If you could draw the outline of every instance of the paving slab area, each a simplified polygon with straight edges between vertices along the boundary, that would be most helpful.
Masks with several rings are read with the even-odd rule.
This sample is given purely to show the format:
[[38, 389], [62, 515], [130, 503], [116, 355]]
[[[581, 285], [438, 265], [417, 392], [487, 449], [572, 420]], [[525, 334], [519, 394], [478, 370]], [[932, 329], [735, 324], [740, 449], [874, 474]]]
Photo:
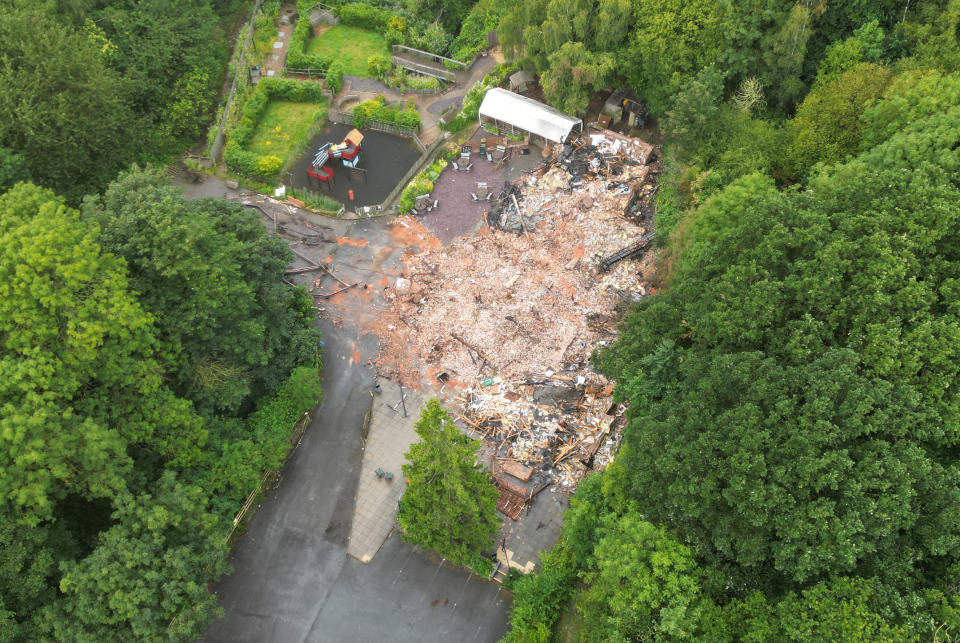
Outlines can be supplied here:
[[[372, 560], [395, 527], [398, 503], [406, 487], [401, 468], [406, 461], [405, 455], [411, 445], [419, 439], [414, 429], [424, 403], [418, 394], [403, 388], [403, 404], [399, 386], [387, 380], [380, 380], [381, 392], [374, 395], [369, 429], [365, 445], [351, 531], [347, 549], [348, 554], [366, 563]], [[392, 480], [387, 480], [387, 473], [393, 474]], [[404, 414], [404, 402], [406, 406], [406, 418]], [[382, 475], [376, 475], [379, 469]]]

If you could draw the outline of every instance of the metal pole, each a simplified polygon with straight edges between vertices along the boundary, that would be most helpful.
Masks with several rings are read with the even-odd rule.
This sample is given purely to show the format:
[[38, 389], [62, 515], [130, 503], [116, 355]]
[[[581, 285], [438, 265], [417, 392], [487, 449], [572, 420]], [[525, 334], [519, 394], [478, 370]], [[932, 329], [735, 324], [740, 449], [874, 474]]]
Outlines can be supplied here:
[[403, 388], [402, 384], [399, 384], [400, 387], [401, 401], [403, 409], [403, 417], [406, 418], [408, 417], [406, 408], [405, 403], [405, 397]]

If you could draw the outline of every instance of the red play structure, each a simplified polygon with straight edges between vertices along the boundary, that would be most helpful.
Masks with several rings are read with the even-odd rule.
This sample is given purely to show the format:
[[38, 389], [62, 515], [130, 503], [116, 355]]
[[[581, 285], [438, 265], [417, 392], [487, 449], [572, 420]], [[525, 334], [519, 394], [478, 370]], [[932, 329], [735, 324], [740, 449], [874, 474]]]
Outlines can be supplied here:
[[308, 176], [326, 183], [333, 179], [334, 172], [332, 168], [325, 166], [331, 158], [340, 159], [345, 167], [356, 167], [360, 159], [360, 152], [363, 136], [357, 129], [353, 129], [345, 137], [341, 143], [334, 145], [330, 143], [326, 143], [319, 148], [314, 160], [307, 170]]

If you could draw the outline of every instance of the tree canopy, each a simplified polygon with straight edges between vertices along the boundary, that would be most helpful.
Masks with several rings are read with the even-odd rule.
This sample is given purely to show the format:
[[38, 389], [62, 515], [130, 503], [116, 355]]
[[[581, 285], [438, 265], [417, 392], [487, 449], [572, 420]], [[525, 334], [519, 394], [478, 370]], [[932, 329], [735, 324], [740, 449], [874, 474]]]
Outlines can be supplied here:
[[[132, 3], [115, 0], [90, 0], [40, 3], [21, 0], [6, 1], [0, 19], [0, 146], [22, 155], [28, 178], [55, 191], [75, 206], [84, 195], [100, 191], [134, 160], [167, 161], [169, 156], [193, 144], [206, 125], [225, 72], [227, 52], [226, 22], [217, 12], [231, 13], [237, 3], [206, 0], [154, 0]], [[0, 151], [0, 187], [4, 182], [4, 157]]]
[[[563, 625], [583, 640], [655, 637], [664, 620], [655, 605], [679, 605], [683, 627], [660, 637], [699, 640], [935, 640], [949, 640], [960, 626], [957, 548], [960, 542], [960, 407], [957, 300], [960, 143], [960, 85], [945, 49], [951, 2], [854, 4], [800, 2], [744, 19], [722, 37], [747, 47], [733, 52], [725, 44], [713, 63], [692, 64], [663, 97], [660, 108], [666, 163], [657, 200], [658, 292], [625, 313], [617, 341], [595, 355], [595, 366], [618, 382], [617, 397], [629, 405], [621, 449], [607, 472], [580, 485], [560, 542], [537, 577], [518, 583], [510, 640], [549, 640], [552, 624], [571, 600], [581, 620]], [[675, 577], [647, 573], [648, 543]], [[723, 7], [721, 23], [740, 9]]]
[[51, 517], [55, 504], [71, 492], [94, 498], [111, 498], [125, 489], [124, 479], [132, 465], [126, 445], [139, 443], [171, 459], [188, 458], [203, 440], [203, 431], [186, 402], [177, 399], [162, 385], [162, 370], [155, 358], [156, 341], [151, 318], [129, 292], [123, 262], [100, 251], [95, 230], [84, 226], [78, 215], [50, 192], [25, 183], [0, 197], [0, 335], [2, 342], [0, 398], [2, 435], [7, 455], [1, 495], [29, 525]]
[[157, 171], [135, 169], [122, 175], [100, 198], [85, 201], [83, 216], [101, 227], [101, 246], [126, 260], [131, 282], [144, 308], [155, 315], [163, 360], [174, 377], [173, 388], [179, 395], [191, 399], [201, 412], [222, 411], [233, 413], [251, 396], [274, 392], [295, 364], [311, 360], [316, 350], [317, 335], [309, 325], [312, 318], [311, 302], [302, 289], [292, 289], [282, 282], [283, 272], [293, 256], [281, 238], [267, 233], [255, 212], [220, 200], [188, 201]]
[[436, 399], [430, 399], [414, 427], [421, 440], [413, 444], [406, 455], [408, 463], [403, 465], [403, 475], [408, 480], [397, 518], [406, 539], [419, 546], [436, 550], [448, 559], [462, 565], [475, 566], [482, 551], [489, 547], [499, 525], [496, 509], [498, 493], [487, 472], [475, 461], [478, 442], [463, 435]]
[[[122, 177], [101, 199], [87, 200], [83, 217], [48, 190], [23, 182], [0, 196], [0, 438], [4, 455], [0, 480], [0, 640], [192, 640], [201, 634], [217, 605], [208, 584], [225, 570], [226, 532], [234, 513], [268, 468], [278, 467], [289, 448], [289, 434], [302, 413], [316, 403], [321, 392], [314, 360], [317, 341], [303, 293], [281, 282], [289, 252], [249, 212], [211, 202], [188, 203], [155, 172], [136, 171]], [[198, 395], [196, 385], [181, 386], [184, 370], [214, 358], [228, 360], [227, 366], [247, 377], [238, 396], [229, 382], [217, 381]], [[129, 253], [129, 262], [106, 249]], [[231, 306], [251, 318], [238, 320]], [[246, 347], [223, 341], [223, 333]]]

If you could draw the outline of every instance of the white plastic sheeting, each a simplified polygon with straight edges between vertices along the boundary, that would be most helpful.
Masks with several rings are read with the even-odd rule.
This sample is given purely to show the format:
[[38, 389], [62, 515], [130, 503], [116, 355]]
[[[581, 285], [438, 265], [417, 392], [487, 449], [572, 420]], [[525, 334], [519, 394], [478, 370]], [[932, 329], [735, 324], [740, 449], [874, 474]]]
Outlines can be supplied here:
[[501, 88], [492, 88], [486, 94], [479, 109], [480, 116], [511, 125], [517, 128], [540, 136], [552, 142], [562, 143], [574, 127], [582, 128], [582, 120], [565, 114], [547, 105]]

